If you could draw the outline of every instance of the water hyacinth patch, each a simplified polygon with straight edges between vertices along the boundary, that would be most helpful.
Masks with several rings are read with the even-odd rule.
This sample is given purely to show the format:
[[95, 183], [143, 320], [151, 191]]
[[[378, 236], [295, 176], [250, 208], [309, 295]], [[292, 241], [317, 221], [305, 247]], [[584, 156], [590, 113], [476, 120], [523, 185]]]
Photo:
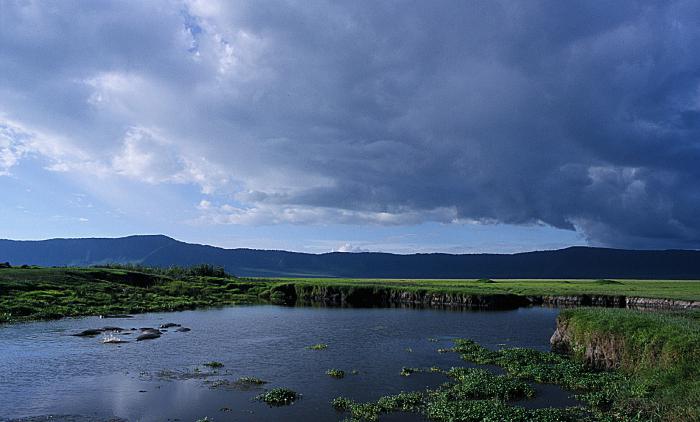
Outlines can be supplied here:
[[403, 367], [400, 372], [400, 375], [403, 376], [409, 376], [414, 373], [420, 370], [416, 368]]
[[259, 378], [245, 376], [240, 378], [236, 381], [237, 384], [244, 385], [262, 385], [267, 383], [267, 381], [265, 381]]
[[342, 370], [338, 369], [330, 369], [326, 371], [326, 375], [327, 375], [333, 378], [340, 379], [344, 378], [346, 373]]
[[324, 350], [328, 348], [328, 345], [323, 343], [319, 343], [319, 344], [312, 345], [307, 347], [307, 349], [312, 350]]
[[483, 369], [473, 368], [453, 368], [446, 374], [457, 381], [453, 386], [445, 390], [456, 399], [464, 400], [467, 399], [475, 399], [494, 398], [506, 401], [533, 397], [535, 393], [534, 389], [527, 383], [510, 376], [496, 375]]
[[366, 421], [373, 422], [379, 420], [381, 414], [398, 411], [411, 412], [419, 411], [422, 405], [423, 397], [422, 393], [418, 392], [402, 392], [396, 395], [386, 396], [382, 397], [375, 402], [361, 403], [357, 403], [345, 397], [338, 397], [331, 402], [332, 406], [339, 411], [349, 411], [351, 421]]
[[279, 406], [290, 405], [301, 396], [296, 392], [287, 388], [283, 388], [275, 388], [257, 396], [256, 396], [255, 400], [261, 401], [271, 406]]
[[338, 411], [346, 411], [350, 409], [354, 402], [350, 399], [342, 396], [336, 398], [331, 401], [331, 406]]

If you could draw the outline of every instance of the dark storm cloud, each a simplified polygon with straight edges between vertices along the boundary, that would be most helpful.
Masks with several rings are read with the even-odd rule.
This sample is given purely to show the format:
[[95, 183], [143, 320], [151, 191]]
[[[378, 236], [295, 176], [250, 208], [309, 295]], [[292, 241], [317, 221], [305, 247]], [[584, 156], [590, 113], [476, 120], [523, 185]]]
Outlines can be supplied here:
[[[5, 111], [27, 110], [43, 100], [26, 93], [37, 78], [42, 78], [42, 92], [61, 102], [57, 116], [37, 115], [29, 119], [46, 125], [50, 118], [87, 121], [73, 134], [96, 130], [111, 135], [130, 127], [159, 128], [183, 155], [195, 150], [225, 172], [236, 188], [238, 205], [201, 206], [203, 213], [216, 209], [215, 222], [313, 222], [317, 220], [390, 224], [413, 223], [427, 220], [544, 224], [582, 232], [593, 244], [640, 247], [700, 247], [700, 54], [700, 5], [697, 1], [619, 2], [506, 1], [436, 2], [193, 2], [147, 6], [120, 3], [116, 11], [70, 9], [58, 3], [54, 14], [40, 13], [38, 36], [14, 27], [15, 19], [3, 18], [0, 60], [14, 70], [3, 78], [0, 87], [26, 96], [4, 102]], [[163, 100], [154, 103], [138, 93], [122, 96], [104, 72], [136, 80]], [[98, 115], [83, 100], [94, 91], [108, 99]], [[78, 91], [63, 88], [66, 81], [89, 80]], [[59, 22], [69, 31], [55, 39]], [[49, 61], [64, 72], [46, 71]], [[101, 147], [116, 143], [103, 136]]]

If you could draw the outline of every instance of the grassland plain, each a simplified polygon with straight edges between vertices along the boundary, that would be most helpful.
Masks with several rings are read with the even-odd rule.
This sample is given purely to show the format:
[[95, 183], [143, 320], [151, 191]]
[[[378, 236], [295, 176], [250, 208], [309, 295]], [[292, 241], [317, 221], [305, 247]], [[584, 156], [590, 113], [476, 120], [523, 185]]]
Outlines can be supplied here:
[[560, 296], [593, 295], [622, 296], [696, 301], [700, 301], [700, 280], [614, 280], [604, 279], [598, 280], [582, 279], [478, 279], [367, 279], [317, 278], [250, 278], [246, 280], [274, 283], [290, 283], [296, 285], [316, 286], [385, 288], [408, 291], [424, 291], [444, 293], [462, 293], [478, 295], [501, 294], [512, 294], [526, 296]]
[[58, 318], [72, 316], [179, 310], [216, 306], [267, 302], [278, 303], [292, 303], [298, 298], [313, 298], [321, 294], [340, 293], [362, 305], [364, 299], [382, 295], [409, 293], [427, 293], [472, 295], [486, 298], [504, 296], [517, 299], [529, 296], [565, 296], [588, 295], [621, 296], [692, 301], [700, 302], [700, 281], [660, 280], [420, 280], [398, 279], [276, 279], [238, 278], [225, 274], [222, 270], [209, 266], [200, 266], [188, 269], [181, 268], [157, 269], [134, 266], [115, 266], [100, 268], [0, 268], [0, 322]]

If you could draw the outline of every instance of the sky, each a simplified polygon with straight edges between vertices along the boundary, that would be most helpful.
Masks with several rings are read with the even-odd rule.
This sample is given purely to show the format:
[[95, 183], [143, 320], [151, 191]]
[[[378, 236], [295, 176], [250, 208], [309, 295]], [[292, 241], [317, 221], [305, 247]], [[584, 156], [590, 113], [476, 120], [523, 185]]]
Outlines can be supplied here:
[[700, 248], [700, 1], [695, 0], [563, 2], [559, 0], [385, 1], [199, 1], [0, 1], [0, 238], [106, 237], [162, 233], [184, 241], [215, 245], [314, 252], [345, 251], [505, 253], [583, 245], [641, 249]]

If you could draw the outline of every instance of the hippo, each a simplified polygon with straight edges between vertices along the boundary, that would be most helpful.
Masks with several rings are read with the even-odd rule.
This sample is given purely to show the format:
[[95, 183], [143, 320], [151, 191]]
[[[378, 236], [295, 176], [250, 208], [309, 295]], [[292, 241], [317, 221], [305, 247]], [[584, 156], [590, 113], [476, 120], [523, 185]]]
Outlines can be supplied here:
[[71, 335], [76, 336], [91, 336], [89, 337], [95, 336], [100, 334], [105, 330], [101, 329], [88, 329], [79, 333], [73, 334]]
[[160, 333], [151, 332], [147, 332], [140, 335], [136, 338], [136, 341], [139, 341], [152, 339], [156, 339], [160, 337]]
[[191, 329], [186, 327], [180, 327], [175, 330], [175, 331], [180, 332], [187, 332], [191, 331]]
[[171, 323], [167, 323], [165, 324], [161, 324], [159, 328], [163, 329], [168, 328], [174, 327], [178, 327], [182, 326], [179, 324]]
[[140, 330], [142, 334], [156, 334], [160, 335], [161, 333], [158, 329], [152, 328], [141, 328]]
[[120, 332], [125, 330], [119, 327], [111, 326], [106, 326], [101, 329], [104, 331], [116, 331]]

